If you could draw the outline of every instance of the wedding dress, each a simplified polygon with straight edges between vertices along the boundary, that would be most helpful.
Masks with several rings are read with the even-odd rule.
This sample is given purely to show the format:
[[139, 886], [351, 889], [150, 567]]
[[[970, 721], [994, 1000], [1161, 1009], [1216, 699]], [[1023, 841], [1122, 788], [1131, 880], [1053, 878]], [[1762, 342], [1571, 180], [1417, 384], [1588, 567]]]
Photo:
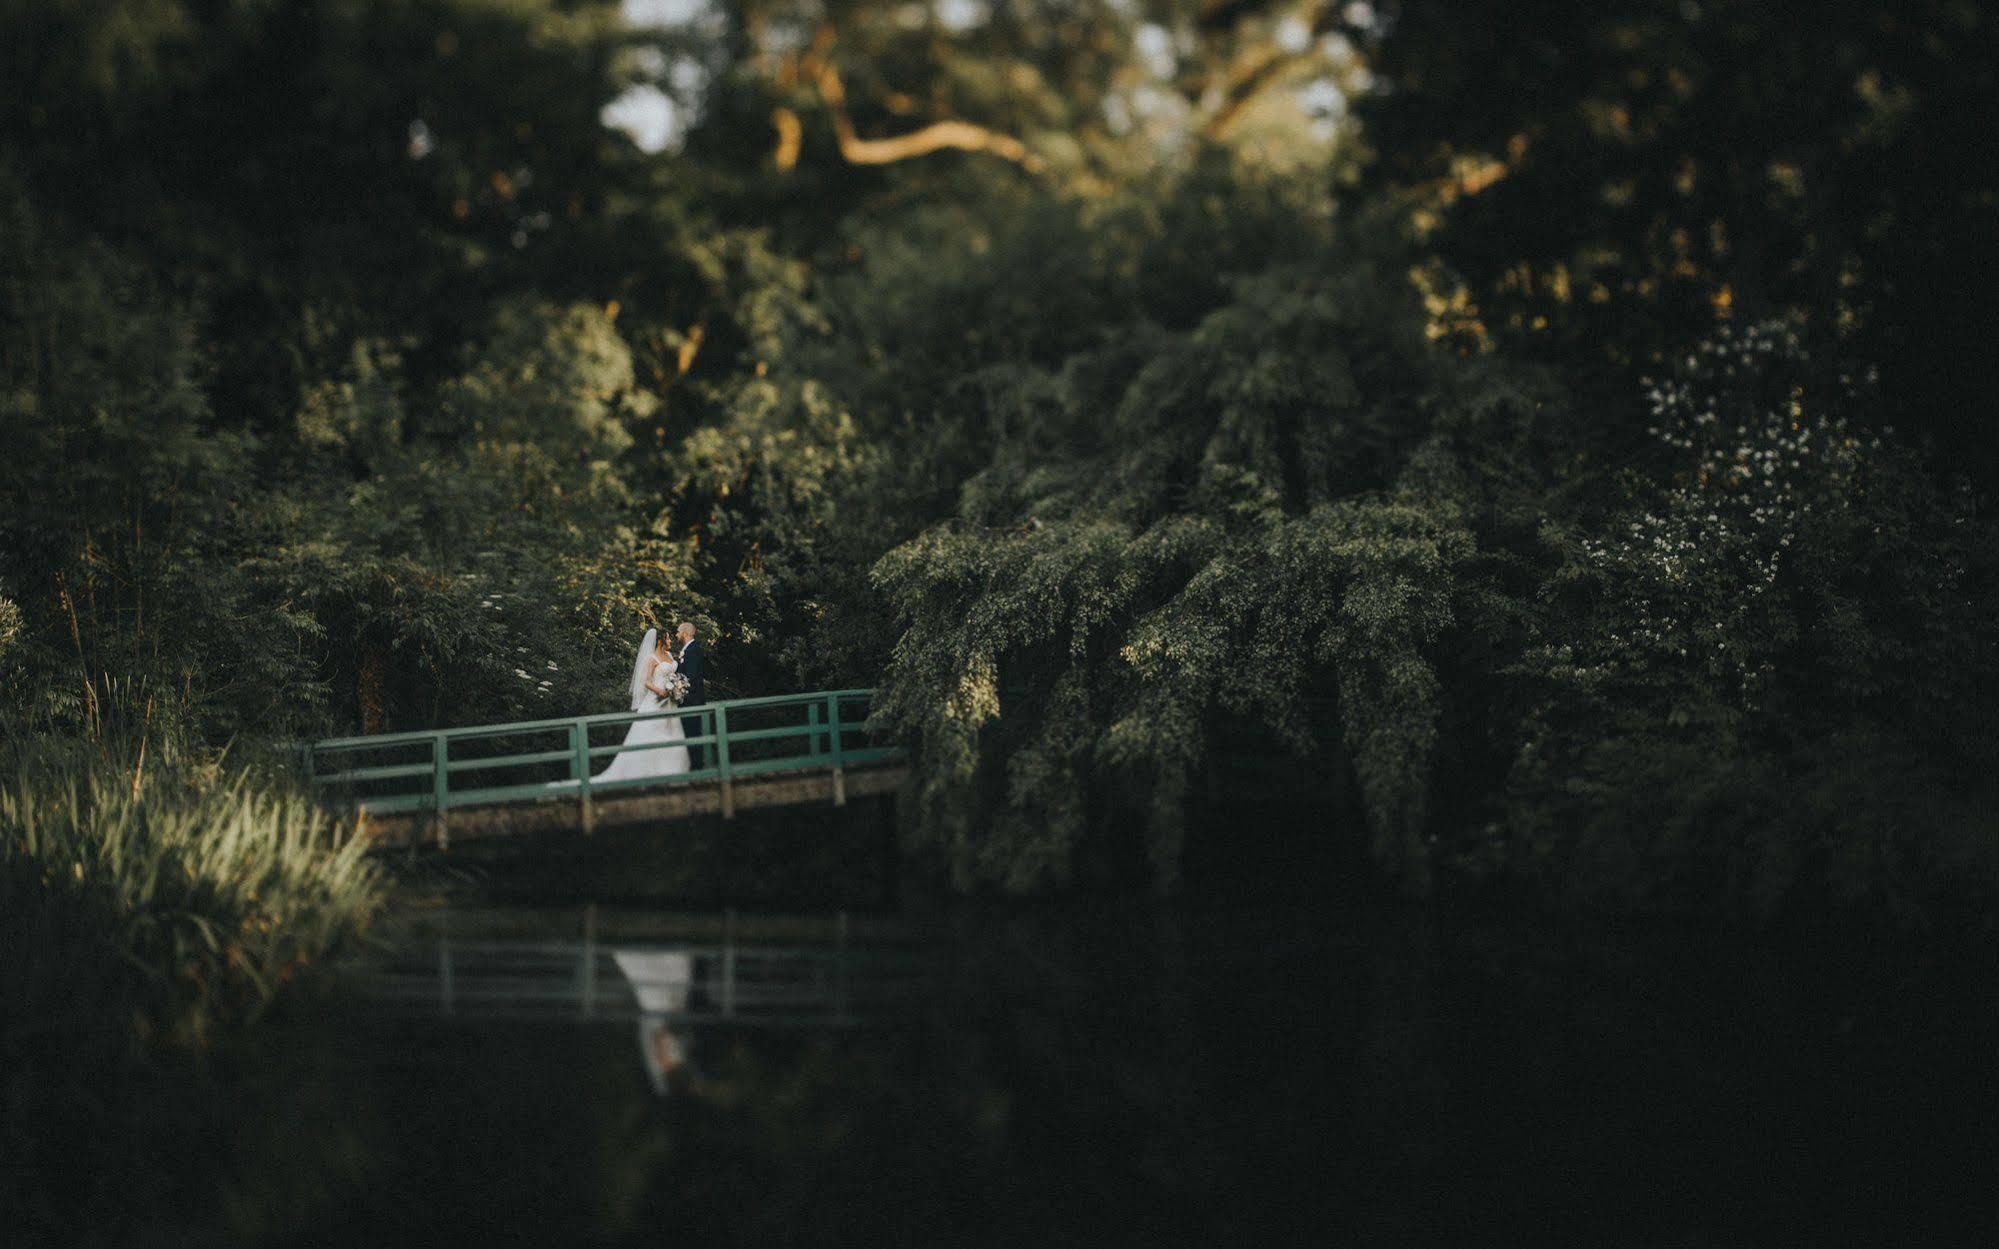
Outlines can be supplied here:
[[[617, 781], [670, 777], [689, 772], [689, 750], [681, 745], [634, 751], [631, 747], [684, 740], [685, 732], [680, 717], [637, 721], [630, 726], [619, 752], [604, 771], [592, 777], [593, 784]], [[677, 672], [677, 664], [671, 659], [652, 663], [658, 631], [648, 630], [635, 661], [632, 685], [632, 711], [642, 713], [666, 711], [675, 706], [658, 696], [649, 686], [665, 684], [664, 678]]]
[[[685, 741], [685, 733], [681, 717], [641, 720], [630, 725], [618, 752], [604, 771], [591, 776], [592, 786], [612, 782], [670, 778], [690, 771], [690, 756], [688, 747], [660, 745], [650, 749], [632, 749], [661, 743]], [[633, 713], [648, 714], [672, 710], [675, 704], [659, 696], [650, 687], [655, 684], [665, 685], [665, 678], [677, 673], [678, 664], [671, 660], [655, 660], [657, 629], [646, 632], [635, 659], [630, 685], [630, 706]], [[548, 782], [546, 788], [552, 791], [573, 791], [578, 784], [573, 778]]]

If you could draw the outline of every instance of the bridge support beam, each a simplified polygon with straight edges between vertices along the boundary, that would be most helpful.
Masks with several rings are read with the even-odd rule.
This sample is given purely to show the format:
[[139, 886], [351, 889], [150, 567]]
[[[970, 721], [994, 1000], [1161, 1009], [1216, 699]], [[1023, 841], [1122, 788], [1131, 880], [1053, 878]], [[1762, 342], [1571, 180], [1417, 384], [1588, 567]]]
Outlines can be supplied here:
[[845, 773], [844, 767], [835, 767], [831, 773], [832, 781], [833, 803], [836, 807], [845, 807], [847, 799]]

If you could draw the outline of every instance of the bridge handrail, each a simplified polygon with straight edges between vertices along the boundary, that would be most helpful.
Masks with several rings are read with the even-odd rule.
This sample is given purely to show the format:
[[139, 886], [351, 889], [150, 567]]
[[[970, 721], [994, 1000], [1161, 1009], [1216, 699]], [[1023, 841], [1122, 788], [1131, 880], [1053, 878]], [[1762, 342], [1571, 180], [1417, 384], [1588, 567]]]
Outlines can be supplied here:
[[[592, 792], [617, 792], [669, 782], [667, 777], [593, 782], [591, 770], [594, 760], [626, 750], [643, 751], [678, 746], [707, 748], [708, 763], [671, 777], [672, 782], [720, 781], [727, 814], [731, 779], [781, 771], [832, 770], [837, 775], [843, 768], [890, 762], [902, 754], [893, 744], [848, 746], [843, 738], [851, 732], [866, 732], [867, 716], [848, 720], [843, 704], [874, 697], [875, 690], [862, 688], [752, 697], [645, 712], [610, 713], [329, 739], [302, 744], [302, 760], [309, 784], [318, 791], [344, 785], [357, 806], [382, 812], [427, 810], [437, 814], [454, 807], [570, 796], [580, 801], [585, 831], [592, 826]], [[593, 746], [588, 739], [591, 729], [686, 717], [702, 717], [710, 731], [687, 736], [681, 741]], [[456, 760], [449, 756], [453, 742], [553, 732], [567, 733], [566, 746]], [[545, 765], [567, 761], [567, 778], [548, 782], [495, 784], [453, 791], [451, 777], [506, 768]], [[345, 752], [404, 748], [427, 745], [428, 761], [354, 767], [323, 773], [315, 771], [321, 758]], [[779, 707], [804, 708], [806, 724], [730, 729], [730, 714]], [[804, 737], [803, 754], [744, 758], [732, 758], [732, 748]], [[367, 795], [353, 794], [356, 784], [422, 779], [422, 788]]]
[[430, 741], [438, 737], [485, 736], [563, 728], [580, 721], [595, 727], [610, 723], [679, 717], [711, 711], [718, 707], [747, 708], [793, 703], [804, 704], [824, 701], [828, 698], [872, 698], [875, 691], [869, 687], [727, 700], [649, 712], [601, 713], [529, 721], [487, 724], [317, 740], [308, 744], [313, 751], [401, 745]]

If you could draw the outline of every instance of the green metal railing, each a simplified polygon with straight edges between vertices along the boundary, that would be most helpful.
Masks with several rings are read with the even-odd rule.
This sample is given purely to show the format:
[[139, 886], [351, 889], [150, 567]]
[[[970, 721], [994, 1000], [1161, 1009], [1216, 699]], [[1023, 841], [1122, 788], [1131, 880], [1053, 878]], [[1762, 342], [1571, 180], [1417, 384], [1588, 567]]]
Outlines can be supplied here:
[[[734, 700], [646, 713], [622, 713], [321, 740], [302, 747], [304, 768], [314, 790], [329, 799], [347, 801], [371, 813], [430, 812], [440, 816], [451, 808], [550, 799], [581, 800], [584, 830], [591, 826], [592, 796], [673, 784], [721, 782], [724, 814], [731, 814], [730, 789], [736, 779], [781, 772], [830, 771], [838, 778], [846, 769], [893, 761], [902, 752], [875, 739], [865, 724], [873, 690], [855, 689]], [[592, 777], [593, 765], [622, 753], [684, 747], [702, 753], [702, 766], [672, 776], [600, 781]], [[629, 726], [641, 720], [682, 720], [685, 739], [624, 747], [621, 742]]]

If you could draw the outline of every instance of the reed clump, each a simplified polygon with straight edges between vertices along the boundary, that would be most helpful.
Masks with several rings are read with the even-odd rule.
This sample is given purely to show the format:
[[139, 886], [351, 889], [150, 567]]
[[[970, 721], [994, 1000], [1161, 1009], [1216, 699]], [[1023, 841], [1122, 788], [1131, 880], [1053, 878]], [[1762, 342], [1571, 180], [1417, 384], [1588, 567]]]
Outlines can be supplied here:
[[[0, 1158], [0, 1210], [10, 1211], [0, 1238], [25, 1233], [27, 1243], [131, 1243], [136, 1228], [157, 1242], [207, 1243], [221, 1223], [219, 1198], [253, 1162], [230, 1152], [235, 1115], [254, 1121], [257, 1107], [290, 1107], [291, 1081], [245, 1075], [265, 1070], [249, 1024], [330, 978], [320, 975], [359, 952], [379, 911], [385, 881], [350, 828], [317, 808], [282, 767], [221, 760], [153, 724], [154, 734], [127, 739], [114, 728], [87, 736], [0, 733]], [[329, 1131], [327, 1149], [347, 1138]]]
[[0, 745], [0, 950], [0, 1052], [19, 1056], [35, 1037], [64, 1037], [104, 1051], [98, 1058], [135, 1057], [154, 1044], [200, 1046], [213, 1029], [245, 1024], [263, 1013], [304, 973], [357, 947], [379, 908], [383, 879], [350, 829], [323, 812], [281, 773], [175, 763], [146, 769], [140, 756], [93, 744], [18, 738]]

